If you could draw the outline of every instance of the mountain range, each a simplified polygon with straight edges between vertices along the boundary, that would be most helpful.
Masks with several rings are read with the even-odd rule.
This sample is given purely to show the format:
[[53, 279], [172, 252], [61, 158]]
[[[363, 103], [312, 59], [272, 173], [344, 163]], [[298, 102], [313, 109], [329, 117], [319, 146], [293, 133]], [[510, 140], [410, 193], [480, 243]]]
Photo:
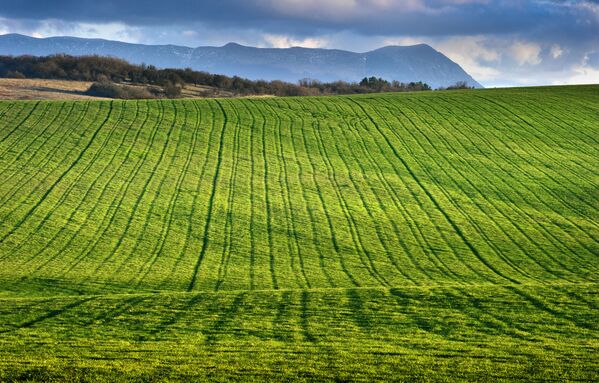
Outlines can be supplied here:
[[422, 81], [434, 88], [446, 87], [462, 80], [474, 87], [483, 87], [456, 63], [426, 44], [421, 44], [410, 46], [388, 46], [362, 53], [331, 49], [293, 47], [289, 48], [259, 48], [230, 43], [220, 47], [207, 46], [194, 48], [172, 45], [153, 45], [135, 44], [109, 40], [66, 37], [35, 38], [18, 34], [0, 35], [0, 55], [27, 55], [44, 56], [54, 54], [115, 56], [136, 64], [144, 63], [162, 68], [188, 68], [232, 76], [235, 75], [251, 79], [278, 80], [295, 82], [303, 78], [309, 78], [327, 82], [339, 80], [350, 81], [358, 81], [364, 77], [374, 76], [403, 82]]

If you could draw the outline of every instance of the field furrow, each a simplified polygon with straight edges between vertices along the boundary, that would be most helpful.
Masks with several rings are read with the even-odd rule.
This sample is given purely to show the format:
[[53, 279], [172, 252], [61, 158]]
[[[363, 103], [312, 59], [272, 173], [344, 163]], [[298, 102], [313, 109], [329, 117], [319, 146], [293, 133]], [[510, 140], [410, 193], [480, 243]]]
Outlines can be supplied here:
[[232, 163], [230, 175], [227, 184], [227, 207], [224, 230], [223, 243], [220, 263], [218, 269], [218, 278], [214, 288], [217, 292], [221, 288], [227, 276], [229, 263], [234, 246], [233, 243], [233, 208], [235, 201], [234, 197], [236, 188], [237, 174], [239, 164], [240, 150], [240, 127], [242, 123], [239, 111], [234, 108], [233, 113], [235, 114], [234, 127], [235, 131], [233, 140]]
[[[38, 107], [41, 101], [35, 101], [37, 102], [20, 103], [23, 107], [17, 112], [17, 116], [11, 119], [12, 124], [11, 129], [4, 129], [4, 133], [0, 139], [0, 145], [4, 145], [4, 142], [11, 137], [13, 133], [17, 131], [33, 114], [34, 112], [38, 110]], [[19, 121], [14, 121], [14, 119], [19, 119]], [[23, 114], [23, 117], [20, 115]]]
[[[503, 161], [497, 161], [492, 170], [487, 171], [487, 167], [473, 167], [467, 159], [464, 164], [474, 172], [479, 174], [482, 179], [488, 178], [490, 182], [487, 185], [494, 189], [494, 193], [498, 198], [488, 198], [485, 191], [479, 190], [480, 195], [493, 206], [497, 215], [503, 216], [501, 222], [514, 227], [523, 236], [535, 246], [540, 257], [550, 257], [552, 261], [558, 264], [557, 270], [567, 270], [569, 266], [558, 259], [553, 259], [552, 254], [560, 254], [554, 248], [547, 252], [547, 245], [560, 247], [559, 251], [565, 251], [565, 253], [576, 253], [589, 250], [579, 248], [573, 249], [564, 247], [561, 239], [557, 238], [555, 232], [570, 235], [558, 227], [551, 231], [537, 221], [537, 218], [532, 216], [531, 212], [524, 210], [521, 206], [529, 203], [522, 192], [526, 193], [526, 188], [512, 170], [507, 172], [502, 167]], [[477, 142], [473, 142], [468, 135], [460, 133], [460, 138], [456, 137], [452, 142], [446, 142], [445, 146], [447, 150], [455, 152], [457, 156], [460, 152], [454, 149], [461, 146], [464, 150], [469, 150], [462, 144], [467, 141], [471, 144], [470, 148], [475, 148], [482, 156], [486, 153], [481, 151], [481, 147], [489, 151], [494, 151], [492, 144], [486, 147]], [[457, 127], [457, 121], [449, 123], [452, 128], [446, 131], [450, 132], [462, 132]], [[515, 246], [526, 252], [522, 247], [519, 240], [510, 239]], [[594, 267], [586, 262], [578, 265], [585, 268]], [[537, 265], [542, 267], [547, 263], [534, 260]], [[464, 177], [472, 186], [476, 187], [468, 178]], [[512, 220], [513, 216], [518, 216], [522, 219]], [[503, 157], [506, 163], [511, 162], [507, 157]], [[427, 104], [427, 108], [435, 108], [431, 105]], [[509, 231], [503, 230], [508, 235]], [[534, 240], [538, 237], [541, 241]], [[450, 117], [448, 121], [454, 121]], [[442, 120], [437, 122], [443, 124]], [[545, 206], [544, 202], [539, 200]], [[517, 187], [514, 183], [518, 183]]]
[[[5, 145], [3, 152], [0, 154], [0, 158], [9, 158], [12, 160], [7, 163], [5, 168], [1, 169], [2, 173], [7, 173], [7, 169], [11, 168], [14, 163], [19, 160], [24, 153], [32, 154], [31, 146], [42, 136], [50, 137], [55, 134], [46, 134], [47, 131], [61, 116], [70, 117], [75, 106], [74, 104], [70, 104], [70, 110], [63, 115], [62, 113], [65, 107], [69, 107], [66, 102], [61, 104], [58, 112], [51, 110], [50, 112], [53, 116], [47, 119], [44, 117], [52, 105], [50, 104], [33, 124], [22, 130], [24, 133], [9, 145]], [[41, 123], [44, 128], [37, 134], [31, 134], [37, 131], [37, 126]], [[11, 150], [18, 145], [20, 149], [18, 154]], [[27, 137], [31, 140], [25, 146], [25, 137]], [[34, 153], [32, 157], [36, 156]]]
[[[25, 204], [25, 213], [17, 218], [13, 217], [16, 209], [3, 218], [7, 219], [9, 221], [7, 222], [16, 221], [16, 223], [12, 224], [8, 232], [4, 233], [0, 238], [0, 244], [6, 241], [7, 238], [14, 234], [29, 217], [31, 217], [52, 192], [69, 173], [81, 160], [91, 146], [97, 136], [102, 132], [102, 128], [107, 124], [110, 118], [113, 107], [113, 102], [110, 102], [109, 106], [109, 110], [106, 117], [98, 126], [84, 147], [79, 152], [76, 158], [69, 165], [43, 193], [34, 203], [32, 207], [29, 207], [27, 201], [23, 201], [18, 205], [17, 209]], [[31, 197], [33, 193], [27, 197]], [[111, 130], [108, 134], [109, 134], [113, 131]]]
[[[36, 171], [23, 171], [23, 169], [15, 166], [12, 172], [4, 171], [7, 180], [6, 187], [6, 192], [0, 196], [0, 206], [4, 206], [6, 202], [14, 198], [17, 192], [21, 191], [26, 188], [35, 181], [39, 181], [39, 176], [45, 170], [47, 170], [49, 164], [58, 147], [64, 145], [65, 137], [72, 133], [72, 130], [62, 129], [54, 134], [49, 134], [36, 150], [30, 151], [25, 155], [25, 151], [18, 155], [13, 157], [11, 163], [15, 163], [17, 159], [24, 159], [28, 165], [38, 165]], [[78, 112], [80, 116], [74, 121], [80, 122], [87, 112], [87, 105], [85, 109]], [[76, 113], [72, 112], [64, 117], [69, 119], [72, 122]], [[60, 128], [61, 124], [56, 126]], [[45, 154], [37, 154], [41, 152]]]
[[[506, 222], [510, 222], [509, 218], [501, 212], [506, 208], [498, 209], [492, 200], [486, 197], [486, 193], [479, 189], [470, 179], [472, 174], [477, 175], [479, 180], [486, 177], [478, 172], [478, 168], [472, 167], [466, 157], [464, 166], [469, 168], [468, 177], [454, 164], [458, 161], [446, 161], [446, 156], [434, 155], [430, 157], [438, 169], [445, 169], [434, 177], [446, 177], [446, 184], [455, 187], [469, 204], [475, 205], [483, 218], [484, 225], [479, 223], [469, 216], [461, 206], [463, 202], [450, 195], [449, 187], [442, 191], [455, 208], [470, 224], [483, 239], [480, 243], [487, 245], [501, 261], [526, 278], [534, 278], [526, 271], [536, 267], [545, 271], [551, 275], [551, 271], [546, 267], [544, 263], [540, 263], [533, 258], [529, 264], [517, 265], [504, 255], [490, 238], [495, 233], [487, 233], [485, 228], [493, 228], [506, 238], [511, 248], [520, 251], [521, 260], [525, 260], [529, 253], [529, 249], [523, 249], [521, 244], [523, 239], [536, 244], [527, 233], [522, 230], [517, 223], [511, 223], [522, 238], [514, 238], [516, 234], [510, 232], [512, 228], [503, 228], [500, 224], [501, 220], [495, 216], [502, 215]], [[440, 143], [435, 140], [436, 131], [424, 136], [418, 141], [424, 143], [420, 147], [423, 152], [432, 153], [437, 149], [443, 148], [449, 152], [455, 147], [462, 145], [463, 140], [456, 140], [450, 143], [440, 137]], [[410, 108], [414, 114], [406, 117], [418, 119], [423, 110], [435, 111], [434, 106], [428, 105], [421, 110]], [[434, 126], [443, 126], [444, 122], [434, 119]], [[457, 129], [451, 125], [446, 131], [450, 134]], [[481, 203], [474, 199], [473, 195], [479, 196]], [[422, 120], [424, 126], [429, 125], [426, 120]], [[488, 184], [493, 187], [494, 182]]]
[[297, 203], [296, 198], [292, 191], [293, 178], [290, 177], [293, 167], [291, 163], [294, 159], [293, 155], [289, 148], [288, 139], [291, 135], [291, 131], [297, 122], [292, 115], [286, 114], [285, 124], [279, 124], [278, 137], [279, 139], [278, 154], [281, 159], [281, 165], [282, 171], [279, 181], [281, 186], [282, 198], [284, 199], [287, 218], [288, 252], [293, 257], [297, 257], [298, 266], [294, 267], [296, 270], [299, 266], [301, 277], [297, 277], [303, 281], [298, 283], [299, 287], [310, 288], [311, 284], [308, 274], [313, 274], [307, 271], [307, 263], [303, 255], [304, 252], [302, 239], [298, 236], [299, 228], [303, 219], [295, 212], [298, 210], [294, 204]]
[[[301, 205], [301, 209], [295, 209], [295, 214], [300, 215], [305, 223], [302, 228], [298, 219], [298, 231], [296, 235], [296, 239], [299, 237], [304, 238], [301, 248], [304, 250], [298, 249], [298, 255], [300, 251], [307, 253], [314, 256], [306, 258], [302, 256], [306, 263], [311, 259], [310, 276], [310, 286], [317, 281], [323, 286], [332, 287], [336, 286], [325, 263], [324, 249], [321, 248], [320, 237], [323, 233], [319, 233], [317, 213], [320, 209], [309, 202], [309, 196], [308, 192], [310, 188], [309, 177], [305, 173], [304, 167], [301, 155], [298, 148], [294, 134], [297, 130], [305, 128], [305, 120], [303, 116], [293, 113], [296, 119], [294, 125], [290, 127], [288, 134], [291, 148], [291, 157], [297, 168], [296, 178], [290, 181], [289, 185], [294, 192], [295, 200], [297, 204]], [[289, 109], [299, 109], [300, 106], [294, 102], [285, 100]], [[329, 246], [335, 243], [328, 242]]]
[[[55, 275], [63, 275], [77, 266], [82, 259], [80, 253], [69, 260], [68, 267], [64, 269], [64, 263], [70, 253], [70, 247], [79, 240], [86, 224], [99, 223], [91, 216], [100, 210], [100, 204], [104, 197], [109, 191], [109, 186], [113, 184], [115, 177], [120, 174], [138, 141], [142, 129], [133, 127], [137, 120], [141, 127], [146, 124], [150, 115], [149, 110], [141, 111], [136, 104], [136, 111], [131, 123], [130, 131], [137, 131], [123, 158], [118, 157], [119, 151], [115, 151], [100, 173], [88, 187], [84, 195], [75, 208], [71, 210], [63, 225], [57, 233], [53, 235], [52, 240], [49, 244], [38, 251], [33, 258], [40, 257], [45, 252], [56, 248], [53, 243], [62, 243], [52, 256], [45, 256], [45, 261], [37, 265], [34, 273], [43, 270], [60, 257]], [[126, 135], [123, 135], [121, 145], [125, 142]], [[77, 231], [72, 227], [78, 224]]]
[[[98, 262], [97, 255], [101, 255], [101, 251], [96, 250], [103, 240], [106, 241], [110, 229], [114, 230], [117, 213], [123, 213], [123, 200], [128, 194], [133, 180], [139, 173], [141, 168], [154, 141], [158, 127], [163, 115], [162, 111], [156, 119], [157, 123], [148, 129], [150, 133], [147, 142], [140, 144], [140, 148], [131, 149], [121, 163], [126, 172], [114, 172], [91, 210], [88, 217], [82, 222], [77, 231], [58, 254], [69, 249], [74, 249], [74, 260], [69, 263], [65, 273], [71, 273], [75, 270], [81, 269], [75, 272], [81, 272], [87, 268], [81, 265], [91, 261], [91, 267], [96, 267]], [[82, 250], [78, 248], [78, 237], [80, 232], [90, 232], [94, 234], [84, 245]], [[128, 168], [130, 158], [139, 150], [142, 154], [132, 168]], [[122, 236], [116, 235], [113, 230], [110, 240], [116, 242], [121, 241]], [[144, 127], [152, 115], [148, 109], [147, 114], [148, 120], [144, 120]], [[113, 176], [123, 177], [117, 185]], [[138, 133], [142, 133], [142, 125], [136, 129]], [[138, 142], [139, 135], [135, 135], [134, 141]]]
[[223, 153], [223, 149], [225, 134], [225, 129], [227, 125], [228, 117], [220, 101], [215, 101], [222, 114], [223, 119], [218, 148], [217, 153], [217, 158], [213, 177], [211, 190], [209, 194], [209, 198], [203, 233], [202, 245], [198, 255], [197, 260], [192, 272], [190, 281], [187, 290], [188, 292], [194, 290], [202, 262], [206, 254], [209, 241], [210, 226], [212, 222], [211, 218], [213, 213], [214, 203], [217, 193], [217, 184], [219, 180], [219, 175], [221, 168]]
[[[33, 238], [43, 236], [48, 236], [54, 240], [66, 226], [59, 227], [57, 232], [52, 232], [49, 230], [44, 230], [49, 227], [48, 222], [54, 219], [53, 216], [63, 216], [60, 210], [66, 206], [70, 206], [73, 198], [82, 197], [75, 209], [71, 208], [68, 217], [65, 222], [65, 226], [71, 221], [76, 213], [81, 212], [86, 200], [91, 192], [95, 191], [96, 183], [104, 174], [111, 163], [113, 163], [125, 141], [127, 135], [123, 134], [118, 145], [113, 153], [103, 153], [103, 149], [111, 145], [106, 145], [110, 140], [115, 130], [111, 130], [110, 134], [106, 138], [102, 145], [87, 164], [86, 167], [79, 172], [69, 185], [66, 186], [63, 193], [58, 200], [45, 214], [33, 231], [31, 231], [19, 245], [15, 246], [13, 256], [17, 255], [22, 246], [30, 243]], [[111, 159], [99, 170], [92, 170], [94, 179], [92, 183], [88, 186], [84, 180], [86, 175], [95, 166], [103, 163], [97, 160], [101, 155]], [[21, 266], [34, 260], [40, 252], [38, 252], [34, 257], [30, 258], [25, 255], [20, 255], [20, 258], [25, 261]], [[119, 117], [115, 124], [115, 126], [122, 122], [123, 118], [124, 109], [121, 109]], [[47, 266], [43, 264], [38, 266], [36, 271]], [[51, 246], [51, 242], [48, 247], [45, 246], [40, 249], [41, 252]], [[84, 185], [80, 191], [76, 188], [83, 183]], [[134, 120], [138, 115], [138, 109], [136, 109]], [[27, 250], [31, 251], [31, 247]]]

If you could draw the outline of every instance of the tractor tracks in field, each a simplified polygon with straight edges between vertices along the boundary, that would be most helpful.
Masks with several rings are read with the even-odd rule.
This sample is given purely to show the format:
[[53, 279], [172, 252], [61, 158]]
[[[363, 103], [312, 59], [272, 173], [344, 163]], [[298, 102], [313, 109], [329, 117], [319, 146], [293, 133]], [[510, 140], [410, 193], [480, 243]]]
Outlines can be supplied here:
[[[125, 197], [129, 194], [129, 190], [135, 178], [139, 173], [148, 156], [149, 153], [154, 144], [157, 132], [164, 117], [164, 111], [163, 104], [160, 102], [159, 114], [155, 124], [151, 129], [150, 138], [148, 143], [145, 147], [142, 157], [136, 162], [131, 172], [124, 182], [121, 183], [119, 190], [115, 193], [110, 205], [104, 214], [98, 227], [95, 231], [96, 234], [94, 240], [88, 243], [85, 247], [75, 258], [65, 272], [65, 274], [70, 272], [92, 253], [101, 240], [105, 238], [108, 229], [112, 227], [116, 215], [121, 209], [122, 203]], [[88, 219], [84, 224], [91, 224]], [[101, 195], [98, 203], [104, 197]], [[77, 236], [74, 236], [70, 239], [74, 240]], [[77, 230], [82, 230], [83, 225]], [[123, 237], [118, 237], [117, 242]]]
[[66, 170], [61, 173], [60, 175], [44, 193], [38, 201], [28, 210], [24, 216], [20, 218], [12, 228], [0, 238], [0, 245], [19, 228], [39, 207], [44, 201], [75, 166], [79, 163], [102, 129], [108, 122], [112, 113], [114, 101], [109, 102], [109, 109], [106, 116], [102, 122], [94, 132], [91, 137], [75, 159]]
[[206, 253], [209, 241], [210, 226], [212, 222], [211, 218], [213, 213], [213, 209], [222, 161], [224, 141], [225, 132], [228, 119], [226, 112], [222, 106], [221, 102], [218, 100], [214, 100], [222, 112], [223, 118], [223, 122], [220, 135], [218, 152], [217, 153], [217, 161], [212, 183], [206, 219], [204, 227], [202, 245], [198, 255], [197, 260], [193, 268], [190, 281], [187, 287], [188, 292], [192, 291], [196, 283], [200, 269]]
[[[218, 268], [218, 275], [214, 290], [219, 291], [226, 279], [228, 272], [228, 267], [233, 249], [233, 240], [234, 236], [233, 227], [233, 220], [235, 188], [234, 186], [236, 181], [240, 154], [240, 143], [241, 117], [239, 111], [232, 105], [228, 105], [232, 108], [236, 118], [235, 121], [232, 157], [232, 167], [228, 182], [227, 209], [225, 222], [223, 243], [220, 262]], [[255, 121], [252, 116], [253, 121]]]
[[[119, 115], [110, 132], [105, 139], [100, 147], [89, 162], [76, 176], [65, 189], [62, 193], [58, 201], [45, 215], [37, 226], [28, 235], [21, 243], [26, 244], [39, 233], [54, 214], [64, 203], [89, 170], [99, 162], [95, 162], [111, 140], [113, 134], [119, 127], [119, 125], [124, 116], [125, 110], [124, 104], [120, 110]], [[58, 233], [53, 235], [50, 243], [46, 248], [52, 243], [65, 228], [67, 224], [71, 221], [73, 217], [80, 209], [91, 191], [95, 189], [95, 185], [115, 158], [118, 153], [120, 148], [125, 142], [126, 134], [123, 134], [121, 141], [116, 147], [109, 162], [104, 166], [92, 183], [86, 189], [76, 208], [71, 210], [70, 214], [64, 225], [60, 229]], [[28, 258], [26, 262], [33, 261], [44, 249], [43, 249], [32, 257]], [[15, 249], [16, 252], [22, 247], [19, 245]], [[136, 107], [136, 118], [139, 111]], [[50, 262], [53, 258], [48, 259]]]
[[[117, 159], [117, 155], [127, 136], [124, 135], [121, 143], [113, 155], [111, 159], [104, 167], [101, 172], [94, 180], [87, 190], [77, 207], [72, 210], [65, 223], [57, 234], [53, 236], [52, 240], [48, 246], [35, 255], [32, 259], [36, 258], [49, 248], [51, 248], [50, 244], [54, 241], [64, 240], [63, 244], [60, 249], [37, 267], [35, 271], [41, 270], [58, 257], [69, 253], [67, 251], [85, 227], [92, 222], [97, 223], [90, 216], [99, 210], [99, 204], [103, 199], [116, 176], [121, 174], [121, 171], [129, 159], [134, 148], [137, 144], [141, 133], [150, 116], [149, 107], [145, 112], [145, 118], [141, 121], [141, 125], [136, 130], [135, 136], [132, 141], [127, 150], [124, 158], [112, 167], [111, 164]], [[76, 231], [72, 234], [68, 240], [62, 239], [62, 234], [67, 231], [68, 224], [74, 221], [75, 215], [79, 212], [85, 211], [85, 202], [93, 203], [87, 200], [91, 190], [95, 189], [98, 182], [103, 179], [107, 171], [110, 171], [110, 177], [103, 185], [99, 185], [101, 189], [96, 198], [91, 209], [87, 209], [87, 213], [78, 226]], [[136, 101], [136, 111], [128, 130], [134, 129], [134, 124], [137, 120], [140, 113], [139, 108], [140, 101]], [[73, 260], [71, 266], [63, 271], [67, 272], [71, 270], [85, 257], [76, 257]], [[100, 237], [104, 234], [96, 236]]]
[[[319, 268], [326, 280], [328, 285], [332, 287], [337, 286], [325, 264], [325, 260], [322, 245], [317, 235], [318, 231], [316, 224], [318, 220], [315, 215], [314, 209], [308, 201], [307, 192], [307, 188], [302, 181], [305, 173], [304, 166], [300, 160], [294, 132], [298, 129], [305, 130], [305, 119], [298, 115], [299, 127], [296, 129], [290, 126], [289, 131], [289, 138], [293, 161], [297, 166], [297, 186], [300, 190], [299, 196], [302, 202], [303, 208], [307, 214], [310, 222], [310, 240], [318, 257], [319, 264]], [[301, 273], [305, 274], [305, 263], [302, 255], [303, 251], [300, 246], [300, 240], [297, 234], [297, 228], [292, 222], [295, 242], [296, 240], [298, 256], [303, 269]], [[334, 233], [329, 225], [331, 238], [334, 238]], [[288, 196], [292, 194], [289, 189], [289, 183], [287, 180]], [[288, 203], [292, 206], [291, 197]], [[324, 206], [321, 201], [321, 205], [324, 213]], [[290, 109], [292, 109], [291, 104], [287, 104]], [[335, 250], [335, 245], [333, 241], [333, 248]], [[313, 175], [313, 168], [310, 174]], [[303, 245], [308, 246], [305, 242]], [[341, 263], [343, 261], [339, 257]], [[290, 115], [290, 119], [293, 117]], [[340, 256], [337, 252], [337, 256]]]
[[[396, 157], [432, 203], [436, 209], [444, 218], [449, 224], [457, 235], [475, 257], [488, 269], [498, 276], [506, 280], [514, 283], [518, 283], [518, 281], [506, 275], [491, 264], [489, 262], [468, 239], [458, 224], [451, 217], [441, 205], [431, 192], [422, 182], [413, 169], [399, 153], [388, 137], [377, 124], [373, 117], [368, 113], [360, 103], [352, 99], [351, 100], [359, 106], [368, 117], [373, 125], [384, 139], [389, 147]], [[473, 268], [469, 263], [464, 260], [457, 254], [454, 255], [464, 266], [483, 279], [488, 279], [481, 272]], [[413, 152], [407, 147], [403, 141], [391, 127], [389, 127], [390, 132], [401, 142], [403, 147], [412, 158], [414, 158]], [[453, 250], [452, 246], [449, 247]], [[385, 121], [384, 117], [382, 120]]]

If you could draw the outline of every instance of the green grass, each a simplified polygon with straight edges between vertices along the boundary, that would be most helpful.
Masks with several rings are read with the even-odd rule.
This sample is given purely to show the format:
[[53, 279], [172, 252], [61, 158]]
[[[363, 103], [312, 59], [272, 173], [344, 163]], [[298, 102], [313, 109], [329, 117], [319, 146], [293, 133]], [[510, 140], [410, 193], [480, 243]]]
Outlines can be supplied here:
[[591, 381], [599, 378], [599, 86], [580, 86], [332, 97], [213, 100], [72, 102], [0, 102], [0, 381], [321, 380], [356, 381]]

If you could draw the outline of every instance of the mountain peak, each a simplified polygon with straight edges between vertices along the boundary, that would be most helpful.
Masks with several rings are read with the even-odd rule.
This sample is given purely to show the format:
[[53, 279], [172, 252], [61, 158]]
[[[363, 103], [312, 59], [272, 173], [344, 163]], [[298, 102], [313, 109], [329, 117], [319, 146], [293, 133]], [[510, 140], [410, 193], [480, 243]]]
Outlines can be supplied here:
[[244, 46], [235, 42], [230, 42], [222, 46], [222, 48], [240, 48], [244, 47]]

